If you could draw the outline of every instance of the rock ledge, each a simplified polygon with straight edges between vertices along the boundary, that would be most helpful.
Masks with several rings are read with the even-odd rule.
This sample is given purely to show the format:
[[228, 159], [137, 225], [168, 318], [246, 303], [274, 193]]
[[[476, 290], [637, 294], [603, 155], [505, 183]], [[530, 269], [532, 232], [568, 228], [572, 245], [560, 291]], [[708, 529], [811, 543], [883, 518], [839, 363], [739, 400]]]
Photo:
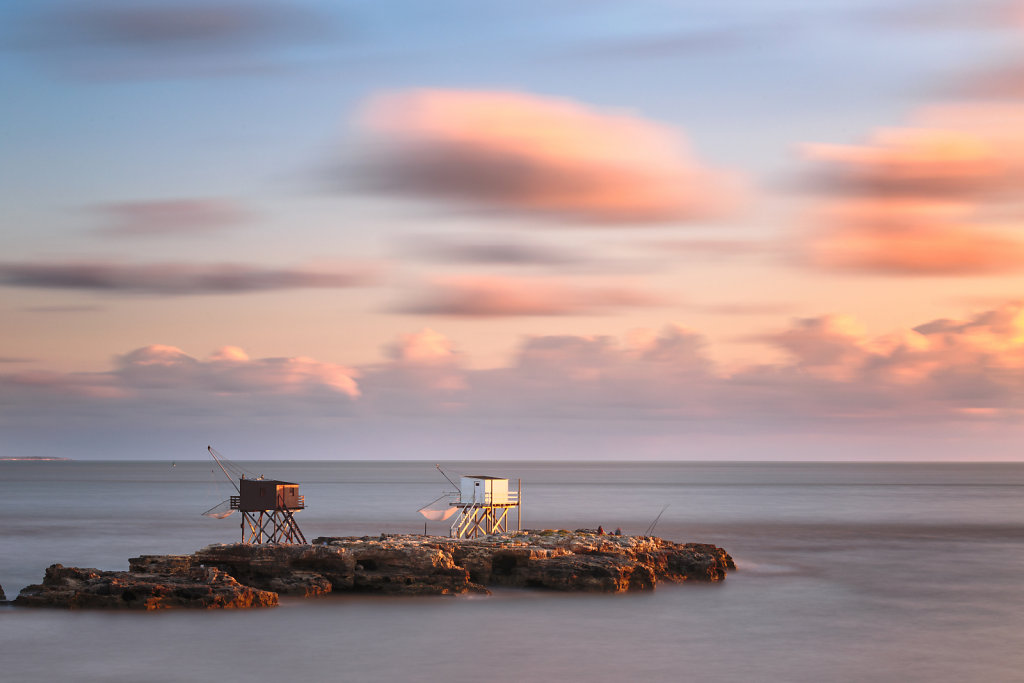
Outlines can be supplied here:
[[14, 605], [125, 609], [204, 608], [235, 608], [277, 605], [278, 594], [313, 596], [339, 592], [415, 595], [487, 593], [490, 586], [612, 593], [653, 590], [659, 582], [719, 581], [736, 566], [727, 552], [713, 545], [692, 543], [680, 544], [654, 537], [605, 535], [583, 529], [573, 531], [538, 530], [513, 532], [472, 539], [409, 535], [382, 535], [378, 537], [321, 537], [306, 545], [221, 544], [209, 546], [191, 555], [142, 556], [129, 560], [129, 572], [111, 572], [51, 565], [42, 584], [24, 588]]
[[25, 587], [13, 602], [15, 606], [152, 610], [178, 608], [240, 608], [274, 606], [278, 604], [278, 594], [242, 585], [225, 572], [212, 567], [189, 566], [189, 556], [163, 556], [180, 559], [177, 570], [156, 572], [140, 570], [133, 566], [129, 572], [107, 571], [52, 565], [47, 569], [42, 584]]

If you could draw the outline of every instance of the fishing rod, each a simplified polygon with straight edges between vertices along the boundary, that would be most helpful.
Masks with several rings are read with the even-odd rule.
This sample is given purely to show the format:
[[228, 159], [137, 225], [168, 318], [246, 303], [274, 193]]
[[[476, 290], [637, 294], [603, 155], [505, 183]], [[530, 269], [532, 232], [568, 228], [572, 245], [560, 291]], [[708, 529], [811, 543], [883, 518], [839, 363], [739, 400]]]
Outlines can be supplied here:
[[644, 534], [645, 536], [649, 536], [652, 534], [655, 527], [662, 516], [664, 512], [669, 506], [667, 503], [661, 510], [653, 521], [646, 530]]

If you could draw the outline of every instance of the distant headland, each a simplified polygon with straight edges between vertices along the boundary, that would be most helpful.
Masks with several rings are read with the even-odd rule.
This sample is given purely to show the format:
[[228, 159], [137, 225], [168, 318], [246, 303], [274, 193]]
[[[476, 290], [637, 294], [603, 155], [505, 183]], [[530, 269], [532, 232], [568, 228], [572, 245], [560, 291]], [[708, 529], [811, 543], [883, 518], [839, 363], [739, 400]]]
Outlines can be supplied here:
[[36, 462], [41, 461], [70, 461], [73, 459], [60, 457], [36, 456], [8, 456], [4, 457], [0, 457], [0, 461], [34, 461]]

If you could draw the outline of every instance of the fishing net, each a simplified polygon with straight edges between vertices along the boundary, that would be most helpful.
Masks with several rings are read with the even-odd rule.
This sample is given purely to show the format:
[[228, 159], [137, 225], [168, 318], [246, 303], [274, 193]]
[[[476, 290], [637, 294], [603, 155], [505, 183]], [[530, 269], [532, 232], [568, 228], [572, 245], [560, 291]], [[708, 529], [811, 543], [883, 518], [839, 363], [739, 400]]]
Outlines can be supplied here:
[[202, 513], [202, 516], [220, 519], [230, 516], [234, 511], [231, 507], [229, 498]]
[[459, 509], [450, 505], [448, 501], [448, 495], [445, 494], [418, 510], [425, 518], [431, 521], [443, 521], [449, 519]]

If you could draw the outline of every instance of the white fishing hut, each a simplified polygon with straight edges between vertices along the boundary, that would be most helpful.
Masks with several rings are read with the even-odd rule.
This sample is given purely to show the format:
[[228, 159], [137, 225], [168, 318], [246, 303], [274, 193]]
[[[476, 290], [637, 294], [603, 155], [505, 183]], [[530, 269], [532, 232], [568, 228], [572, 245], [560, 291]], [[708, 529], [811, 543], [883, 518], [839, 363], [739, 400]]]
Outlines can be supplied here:
[[462, 476], [460, 482], [460, 502], [486, 504], [499, 503], [503, 504], [508, 502], [508, 479], [480, 475], [476, 476]]
[[517, 517], [517, 530], [521, 528], [521, 480], [517, 480], [516, 489], [510, 490], [509, 479], [483, 475], [463, 475], [460, 480], [458, 499], [453, 505], [459, 509], [460, 513], [451, 527], [451, 536], [458, 538], [474, 538], [478, 536], [508, 531], [508, 518], [510, 510], [515, 509]]

